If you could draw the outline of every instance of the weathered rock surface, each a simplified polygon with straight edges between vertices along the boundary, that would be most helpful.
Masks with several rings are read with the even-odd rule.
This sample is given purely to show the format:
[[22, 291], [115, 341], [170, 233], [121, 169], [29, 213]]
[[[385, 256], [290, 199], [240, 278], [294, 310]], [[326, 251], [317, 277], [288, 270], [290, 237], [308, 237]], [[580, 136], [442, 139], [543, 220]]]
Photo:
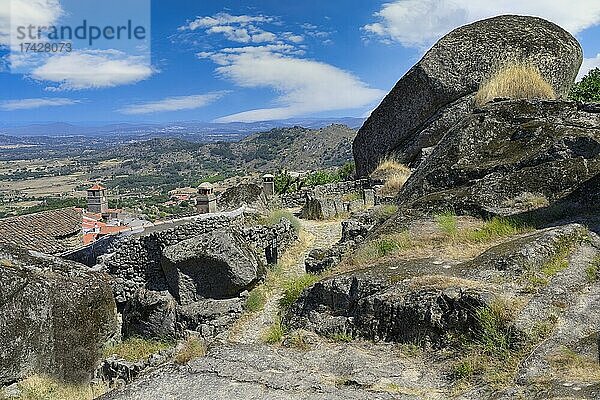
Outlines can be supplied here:
[[137, 336], [141, 337], [165, 339], [173, 339], [177, 337], [176, 324], [177, 319], [176, 308], [176, 301], [168, 291], [158, 292], [141, 289], [127, 302], [123, 312], [123, 334], [127, 337]]
[[448, 34], [432, 47], [422, 59], [401, 79], [361, 128], [353, 145], [353, 150], [358, 176], [366, 176], [375, 169], [381, 158], [392, 155], [404, 163], [411, 164], [418, 158], [421, 149], [436, 145], [449, 129], [472, 110], [472, 94], [477, 91], [480, 83], [504, 63], [516, 60], [533, 63], [560, 96], [567, 94], [575, 79], [582, 61], [582, 49], [575, 38], [557, 25], [536, 17], [506, 15], [480, 21], [459, 28]]
[[198, 332], [200, 336], [206, 339], [211, 339], [220, 334], [230, 327], [239, 318], [243, 312], [243, 306], [245, 303], [245, 297], [238, 297], [234, 298], [220, 300], [210, 299], [205, 299], [177, 307], [178, 315], [178, 326], [183, 330], [190, 330]]
[[188, 239], [164, 249], [161, 264], [169, 287], [169, 291], [181, 305], [185, 305], [204, 298], [221, 299], [236, 297], [243, 291], [250, 288], [264, 276], [265, 268], [260, 262], [257, 256], [244, 240], [241, 234], [232, 230], [211, 232], [194, 238]]
[[600, 114], [586, 111], [576, 103], [563, 101], [519, 100], [492, 103], [467, 117], [448, 132], [432, 153], [411, 176], [397, 197], [401, 207], [422, 210], [440, 210], [453, 209], [457, 211], [482, 215], [512, 215], [551, 205], [568, 196], [597, 175], [600, 170]]
[[[332, 337], [341, 334], [381, 341], [440, 345], [449, 332], [471, 334], [477, 327], [475, 315], [476, 310], [485, 306], [491, 295], [484, 287], [476, 282], [464, 281], [449, 281], [440, 285], [429, 285], [415, 282], [411, 284], [411, 278], [439, 268], [432, 264], [430, 259], [402, 262], [392, 267], [383, 266], [337, 276], [318, 282], [303, 293], [298, 301], [287, 313], [286, 320], [290, 327], [312, 330], [324, 336]], [[434, 281], [444, 282], [446, 278], [437, 276]]]
[[5, 247], [0, 249], [0, 385], [10, 383], [36, 373], [49, 375], [72, 382], [84, 382], [89, 380], [102, 354], [102, 348], [105, 343], [119, 336], [115, 301], [106, 274], [92, 271], [80, 264], [45, 255]]
[[141, 378], [126, 388], [109, 393], [100, 399], [105, 400], [127, 399], [132, 400], [175, 400], [200, 399], [221, 400], [240, 399], [273, 400], [319, 400], [323, 399], [340, 400], [386, 400], [390, 399], [415, 400], [422, 398], [438, 398], [436, 387], [443, 384], [443, 378], [431, 368], [426, 367], [421, 359], [408, 358], [390, 346], [378, 346], [355, 344], [334, 345], [322, 343], [309, 349], [282, 348], [259, 345], [217, 345], [209, 350], [207, 356], [193, 361], [183, 368], [172, 367], [159, 370]]
[[331, 249], [313, 249], [307, 256], [305, 260], [305, 269], [307, 273], [318, 274], [330, 268], [339, 262], [341, 254], [339, 254]]
[[227, 189], [218, 199], [219, 208], [226, 210], [234, 210], [243, 205], [259, 210], [266, 210], [268, 201], [261, 186], [254, 184], [240, 184], [240, 185]]

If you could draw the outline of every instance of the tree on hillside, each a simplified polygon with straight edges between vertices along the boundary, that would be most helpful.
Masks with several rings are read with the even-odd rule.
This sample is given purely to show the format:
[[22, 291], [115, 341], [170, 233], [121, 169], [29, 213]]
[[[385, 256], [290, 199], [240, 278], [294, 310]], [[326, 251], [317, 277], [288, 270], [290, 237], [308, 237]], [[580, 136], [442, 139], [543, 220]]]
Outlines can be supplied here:
[[582, 80], [574, 85], [572, 89], [570, 94], [570, 98], [576, 100], [584, 102], [600, 102], [600, 68], [595, 68], [590, 71]]

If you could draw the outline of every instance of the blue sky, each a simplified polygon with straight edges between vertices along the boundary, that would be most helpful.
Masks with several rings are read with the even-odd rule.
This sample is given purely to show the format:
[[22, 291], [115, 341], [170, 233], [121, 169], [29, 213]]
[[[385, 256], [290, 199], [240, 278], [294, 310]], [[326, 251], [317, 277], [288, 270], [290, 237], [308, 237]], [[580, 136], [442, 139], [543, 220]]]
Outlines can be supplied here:
[[[433, 42], [453, 28], [478, 19], [506, 13], [537, 15], [554, 21], [576, 35], [582, 44], [585, 54], [584, 71], [600, 64], [600, 2], [596, 0], [530, 0], [525, 3], [521, 0], [478, 1], [474, 0], [375, 0], [235, 1], [156, 0], [151, 2], [151, 63], [128, 48], [114, 49], [106, 47], [80, 50], [47, 58], [42, 65], [23, 73], [11, 73], [0, 64], [0, 123], [43, 122], [49, 121], [98, 123], [122, 121], [155, 122], [189, 121], [250, 121], [305, 117], [366, 116]], [[12, 9], [37, 22], [58, 25], [75, 16], [74, 0], [0, 0], [0, 44], [7, 55], [10, 8], [6, 5], [12, 1]], [[94, 14], [102, 15], [97, 1], [77, 0], [94, 6]], [[120, 10], [142, 20], [144, 16]]]

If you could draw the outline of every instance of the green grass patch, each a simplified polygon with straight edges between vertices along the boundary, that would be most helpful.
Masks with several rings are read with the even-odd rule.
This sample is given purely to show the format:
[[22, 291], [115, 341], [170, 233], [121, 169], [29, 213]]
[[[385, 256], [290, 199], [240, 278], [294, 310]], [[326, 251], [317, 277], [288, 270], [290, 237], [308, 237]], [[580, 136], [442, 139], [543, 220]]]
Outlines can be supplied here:
[[553, 277], [558, 273], [568, 268], [569, 264], [565, 256], [559, 258], [555, 258], [550, 261], [544, 265], [541, 269], [542, 273], [549, 277]]
[[440, 214], [435, 215], [434, 218], [437, 224], [439, 229], [444, 233], [449, 236], [455, 236], [458, 232], [458, 222], [457, 217], [455, 213], [451, 211], [447, 211]]
[[135, 362], [146, 359], [151, 355], [160, 351], [173, 347], [173, 343], [150, 339], [145, 339], [133, 337], [125, 340], [119, 343], [105, 348], [103, 353], [105, 357], [109, 357], [115, 355], [126, 360], [126, 361]]
[[249, 295], [245, 303], [245, 309], [250, 312], [254, 313], [259, 311], [263, 309], [267, 301], [267, 296], [265, 292], [261, 286], [252, 290]]
[[558, 320], [556, 316], [552, 315], [546, 320], [538, 322], [529, 332], [518, 331], [514, 326], [515, 317], [518, 311], [518, 303], [505, 299], [497, 298], [487, 306], [477, 310], [475, 315], [478, 327], [473, 337], [462, 335], [455, 339], [456, 354], [458, 358], [450, 370], [450, 376], [455, 380], [459, 387], [465, 384], [487, 386], [499, 391], [514, 384], [515, 377], [522, 360], [528, 356], [533, 348], [550, 335]]
[[348, 343], [354, 340], [353, 336], [351, 334], [345, 333], [337, 333], [329, 337], [332, 341], [337, 342]]
[[586, 269], [586, 275], [588, 282], [593, 283], [598, 281], [599, 279], [600, 261], [600, 256], [598, 256], [593, 259], [591, 263]]
[[467, 232], [467, 239], [472, 242], [481, 243], [489, 242], [499, 238], [508, 237], [529, 231], [532, 229], [515, 220], [499, 217], [495, 217], [487, 221], [486, 220], [481, 228], [473, 230]]
[[377, 256], [384, 257], [395, 252], [400, 247], [398, 242], [394, 239], [390, 238], [384, 238], [377, 240], [374, 244]]
[[285, 326], [282, 323], [281, 319], [278, 317], [270, 327], [264, 332], [263, 339], [264, 343], [271, 344], [276, 344], [281, 343], [286, 332]]
[[292, 278], [283, 283], [284, 292], [283, 295], [279, 302], [279, 305], [282, 310], [287, 310], [299, 297], [303, 290], [307, 288], [315, 283], [320, 279], [318, 276], [311, 274], [305, 274], [298, 277]]

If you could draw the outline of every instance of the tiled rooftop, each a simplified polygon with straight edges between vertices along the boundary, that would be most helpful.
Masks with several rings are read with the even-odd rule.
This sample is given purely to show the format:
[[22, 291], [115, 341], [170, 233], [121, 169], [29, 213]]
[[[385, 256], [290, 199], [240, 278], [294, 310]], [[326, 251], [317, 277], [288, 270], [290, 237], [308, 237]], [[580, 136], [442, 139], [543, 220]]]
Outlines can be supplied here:
[[49, 254], [57, 254], [80, 247], [83, 243], [80, 235], [82, 227], [82, 211], [74, 208], [65, 208], [21, 216], [0, 219], [0, 244], [5, 243]]

